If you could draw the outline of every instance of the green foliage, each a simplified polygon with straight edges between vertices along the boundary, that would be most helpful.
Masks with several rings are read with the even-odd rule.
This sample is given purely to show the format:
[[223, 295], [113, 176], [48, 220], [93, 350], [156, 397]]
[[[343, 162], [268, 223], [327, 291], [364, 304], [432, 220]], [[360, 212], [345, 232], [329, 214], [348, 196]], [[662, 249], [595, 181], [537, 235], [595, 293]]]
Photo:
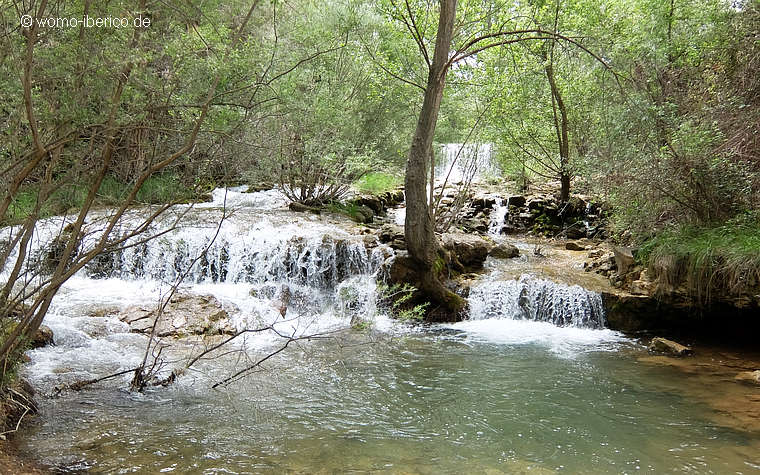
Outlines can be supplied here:
[[373, 172], [365, 175], [353, 184], [360, 192], [369, 194], [378, 195], [396, 189], [399, 185], [403, 184], [403, 180], [399, 175], [381, 172]]
[[37, 191], [32, 189], [28, 189], [17, 193], [12, 201], [4, 220], [0, 224], [14, 224], [21, 221], [33, 212], [37, 199]]
[[179, 202], [190, 202], [196, 198], [196, 194], [192, 188], [182, 183], [177, 175], [173, 173], [164, 173], [152, 176], [143, 184], [136, 198], [138, 202], [158, 204], [164, 203]]
[[644, 243], [637, 254], [637, 259], [648, 267], [655, 277], [659, 277], [664, 285], [672, 287], [685, 283], [688, 290], [698, 297], [708, 301], [712, 294], [740, 294], [760, 287], [760, 215], [757, 211], [740, 215], [724, 224], [710, 227], [686, 226], [663, 231]]
[[414, 286], [404, 282], [404, 284], [394, 284], [389, 286], [384, 284], [378, 284], [377, 288], [378, 304], [386, 309], [393, 318], [403, 321], [422, 321], [430, 304], [429, 302], [415, 305], [410, 304], [417, 290]]
[[359, 206], [354, 202], [331, 202], [325, 207], [329, 211], [338, 214], [342, 214], [347, 216], [353, 220], [357, 222], [364, 222], [364, 215], [360, 211]]
[[[19, 368], [23, 362], [24, 353], [29, 347], [29, 341], [22, 341], [20, 345], [16, 347], [7, 359], [4, 367], [0, 368], [0, 391], [4, 390], [13, 384], [17, 380]], [[0, 317], [0, 341], [5, 341], [15, 327], [17, 323], [16, 319], [10, 316]]]

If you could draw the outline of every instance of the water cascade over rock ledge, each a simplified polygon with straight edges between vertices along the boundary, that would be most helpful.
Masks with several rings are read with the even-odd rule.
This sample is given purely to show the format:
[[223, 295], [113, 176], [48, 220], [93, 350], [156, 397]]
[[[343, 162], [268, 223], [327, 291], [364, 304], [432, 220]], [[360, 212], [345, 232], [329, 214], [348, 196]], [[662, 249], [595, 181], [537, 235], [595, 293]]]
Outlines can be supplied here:
[[572, 327], [596, 329], [605, 327], [605, 317], [601, 295], [576, 285], [571, 286], [525, 275], [518, 280], [495, 281], [487, 280], [472, 287], [469, 296], [470, 320], [499, 319], [526, 320], [547, 322], [560, 327]]

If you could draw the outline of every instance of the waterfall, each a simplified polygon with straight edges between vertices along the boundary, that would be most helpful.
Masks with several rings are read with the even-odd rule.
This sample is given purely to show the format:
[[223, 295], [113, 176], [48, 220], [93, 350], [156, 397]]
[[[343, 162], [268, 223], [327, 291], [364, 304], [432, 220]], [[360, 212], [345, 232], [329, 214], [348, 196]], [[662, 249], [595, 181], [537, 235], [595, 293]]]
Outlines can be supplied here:
[[437, 183], [442, 183], [448, 177], [447, 184], [450, 185], [470, 179], [477, 182], [489, 174], [495, 174], [494, 167], [491, 161], [491, 154], [492, 148], [491, 144], [463, 144], [451, 143], [442, 145], [440, 156], [436, 165], [435, 175]]
[[103, 255], [87, 267], [89, 275], [96, 278], [113, 277], [124, 279], [147, 278], [164, 281], [175, 281], [186, 269], [191, 269], [185, 280], [194, 283], [248, 283], [283, 282], [323, 289], [332, 288], [350, 276], [375, 273], [384, 258], [382, 247], [369, 251], [363, 241], [334, 228], [320, 232], [304, 233], [300, 225], [275, 226], [265, 219], [248, 228], [237, 223], [224, 223], [215, 238], [216, 229], [194, 227], [177, 230], [153, 240], [123, 249], [119, 252]]
[[604, 328], [605, 324], [604, 311], [600, 294], [589, 291], [579, 286], [560, 284], [547, 280], [524, 275], [518, 280], [509, 280], [503, 281], [487, 280], [472, 287], [469, 297], [471, 320], [500, 319], [541, 321], [564, 327], [591, 328]]
[[508, 213], [508, 201], [503, 198], [497, 198], [492, 208], [489, 218], [489, 222], [488, 235], [493, 236], [499, 236], [503, 227], [504, 227]]

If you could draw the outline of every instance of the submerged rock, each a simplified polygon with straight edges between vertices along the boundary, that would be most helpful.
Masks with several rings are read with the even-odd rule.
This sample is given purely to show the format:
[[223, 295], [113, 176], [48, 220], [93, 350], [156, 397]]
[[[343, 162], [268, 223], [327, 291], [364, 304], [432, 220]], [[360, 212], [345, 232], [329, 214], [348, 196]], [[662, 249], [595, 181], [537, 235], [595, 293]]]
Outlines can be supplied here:
[[139, 306], [129, 307], [121, 312], [118, 319], [129, 324], [133, 332], [150, 334], [155, 322], [156, 328], [155, 334], [160, 337], [172, 336], [179, 337], [189, 334], [198, 335], [234, 334], [235, 330], [231, 323], [227, 312], [216, 298], [212, 296], [201, 296], [184, 294], [174, 296], [164, 310], [157, 322], [158, 308], [154, 307], [147, 308]]
[[660, 337], [654, 337], [650, 343], [649, 347], [649, 351], [669, 354], [675, 356], [687, 356], [693, 354], [693, 350], [689, 347], [680, 344], [671, 340]]

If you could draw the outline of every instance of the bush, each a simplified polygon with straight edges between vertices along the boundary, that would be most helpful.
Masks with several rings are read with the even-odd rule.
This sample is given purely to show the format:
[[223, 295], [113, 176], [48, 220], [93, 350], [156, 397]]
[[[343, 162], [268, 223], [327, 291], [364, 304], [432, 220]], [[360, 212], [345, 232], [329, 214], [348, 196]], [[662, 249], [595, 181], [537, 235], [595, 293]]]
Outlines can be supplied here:
[[354, 185], [360, 192], [369, 194], [378, 195], [388, 191], [391, 191], [403, 184], [402, 178], [398, 175], [381, 172], [375, 172], [373, 173], [368, 173], [355, 182]]

